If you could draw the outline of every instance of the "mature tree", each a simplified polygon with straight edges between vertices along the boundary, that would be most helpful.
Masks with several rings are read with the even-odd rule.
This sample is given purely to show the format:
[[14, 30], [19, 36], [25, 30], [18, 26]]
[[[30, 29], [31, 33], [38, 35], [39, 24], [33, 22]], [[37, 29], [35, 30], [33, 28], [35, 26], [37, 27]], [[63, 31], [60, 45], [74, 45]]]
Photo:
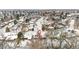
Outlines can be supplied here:
[[23, 33], [21, 32], [20, 31], [17, 35], [17, 38], [16, 41], [18, 45], [20, 42], [24, 37]]
[[4, 22], [4, 20], [5, 19], [1, 18], [1, 21]]
[[6, 28], [6, 32], [10, 32], [10, 30], [7, 26]]
[[26, 19], [26, 21], [25, 19], [26, 23], [28, 23], [30, 19]]

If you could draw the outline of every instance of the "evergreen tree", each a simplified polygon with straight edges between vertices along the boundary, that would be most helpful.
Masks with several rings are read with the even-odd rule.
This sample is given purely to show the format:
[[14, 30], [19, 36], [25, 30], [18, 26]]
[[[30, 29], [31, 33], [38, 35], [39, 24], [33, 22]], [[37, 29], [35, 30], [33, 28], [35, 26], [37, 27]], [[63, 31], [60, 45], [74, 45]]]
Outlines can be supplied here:
[[17, 20], [14, 20], [14, 24], [16, 25], [17, 24]]
[[19, 14], [17, 14], [16, 17], [17, 20], [19, 20]]

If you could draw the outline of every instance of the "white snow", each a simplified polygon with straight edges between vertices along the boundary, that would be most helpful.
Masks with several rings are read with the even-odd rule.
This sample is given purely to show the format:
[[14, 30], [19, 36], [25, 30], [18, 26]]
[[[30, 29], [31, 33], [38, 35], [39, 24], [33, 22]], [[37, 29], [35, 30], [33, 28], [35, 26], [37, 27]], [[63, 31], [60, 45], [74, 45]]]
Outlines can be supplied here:
[[6, 40], [13, 40], [17, 38], [17, 34], [16, 33], [8, 32], [6, 33], [4, 33], [4, 37], [6, 37]]
[[22, 40], [19, 45], [21, 48], [29, 48], [29, 45], [27, 44], [31, 44], [31, 41], [27, 40]]
[[25, 32], [24, 37], [25, 38], [32, 39], [32, 37], [36, 35], [36, 32], [32, 31], [27, 31], [29, 32]]
[[74, 29], [75, 20], [71, 20], [69, 24], [71, 26], [68, 26], [72, 29]]

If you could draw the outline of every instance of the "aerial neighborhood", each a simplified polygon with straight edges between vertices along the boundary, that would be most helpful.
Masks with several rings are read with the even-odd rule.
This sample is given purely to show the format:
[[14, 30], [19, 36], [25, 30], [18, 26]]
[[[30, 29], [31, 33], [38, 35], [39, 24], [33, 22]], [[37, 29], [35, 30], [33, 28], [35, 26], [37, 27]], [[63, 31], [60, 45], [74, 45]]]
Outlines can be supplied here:
[[12, 9], [8, 10], [10, 9], [3, 9], [1, 10], [0, 11], [0, 49], [78, 49], [79, 47], [79, 10], [61, 9], [47, 9], [49, 10], [45, 9], [46, 10], [42, 9], [40, 10], [38, 9]]

